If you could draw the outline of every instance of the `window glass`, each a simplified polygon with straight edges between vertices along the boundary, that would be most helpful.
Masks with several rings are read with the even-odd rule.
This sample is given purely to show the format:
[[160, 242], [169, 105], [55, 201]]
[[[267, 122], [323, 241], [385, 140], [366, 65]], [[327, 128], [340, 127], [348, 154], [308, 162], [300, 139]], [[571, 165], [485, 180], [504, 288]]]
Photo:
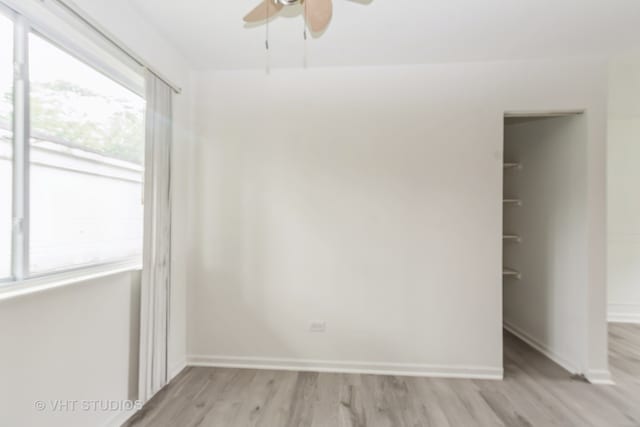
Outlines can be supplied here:
[[143, 225], [142, 189], [144, 144], [144, 100], [140, 97], [36, 34], [31, 34], [29, 41], [31, 124], [30, 193], [30, 246], [29, 261], [31, 274], [127, 258], [141, 254]]
[[11, 277], [12, 217], [12, 135], [13, 113], [13, 22], [0, 13], [0, 279]]

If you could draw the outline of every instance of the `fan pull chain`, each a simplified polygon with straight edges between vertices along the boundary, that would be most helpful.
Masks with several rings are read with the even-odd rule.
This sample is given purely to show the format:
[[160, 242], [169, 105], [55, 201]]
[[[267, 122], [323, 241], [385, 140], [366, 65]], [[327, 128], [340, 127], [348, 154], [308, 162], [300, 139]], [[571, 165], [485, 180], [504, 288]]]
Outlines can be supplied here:
[[303, 7], [304, 22], [303, 31], [303, 35], [305, 42], [307, 39], [307, 4], [308, 3], [304, 2]]
[[265, 71], [267, 75], [270, 74], [270, 56], [269, 33], [269, 6], [272, 0], [267, 0], [266, 11], [266, 22], [265, 29], [266, 27], [265, 42]]
[[266, 3], [266, 22], [265, 29], [266, 27], [265, 42], [265, 47], [268, 52], [269, 48], [269, 5], [271, 0], [267, 0]]
[[307, 45], [307, 38], [308, 40], [307, 33], [308, 20], [307, 11], [307, 3], [305, 0], [303, 6], [304, 21], [304, 25], [303, 34], [304, 40], [303, 61], [303, 66], [306, 70], [308, 64]]

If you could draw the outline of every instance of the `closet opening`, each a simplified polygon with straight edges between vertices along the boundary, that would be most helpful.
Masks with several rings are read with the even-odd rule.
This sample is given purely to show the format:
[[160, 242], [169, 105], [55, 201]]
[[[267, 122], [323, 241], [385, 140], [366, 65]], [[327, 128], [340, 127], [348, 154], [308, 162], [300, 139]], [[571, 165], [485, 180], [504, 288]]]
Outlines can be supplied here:
[[515, 374], [509, 369], [528, 369], [520, 356], [524, 352], [541, 353], [571, 374], [578, 376], [583, 373], [587, 324], [586, 308], [587, 300], [587, 133], [585, 116], [581, 111], [505, 114], [504, 121], [503, 211], [503, 308], [505, 377]]

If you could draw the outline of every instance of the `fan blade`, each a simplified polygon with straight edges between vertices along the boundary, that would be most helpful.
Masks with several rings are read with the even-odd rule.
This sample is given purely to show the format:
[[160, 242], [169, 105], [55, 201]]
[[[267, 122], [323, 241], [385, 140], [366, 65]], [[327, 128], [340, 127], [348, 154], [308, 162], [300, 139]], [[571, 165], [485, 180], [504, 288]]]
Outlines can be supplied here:
[[306, 5], [307, 21], [309, 26], [313, 32], [321, 32], [326, 29], [332, 17], [332, 0], [305, 0]]
[[245, 22], [251, 23], [263, 21], [271, 17], [279, 12], [283, 7], [283, 5], [279, 3], [275, 3], [271, 0], [265, 0], [256, 7], [248, 14], [243, 18]]

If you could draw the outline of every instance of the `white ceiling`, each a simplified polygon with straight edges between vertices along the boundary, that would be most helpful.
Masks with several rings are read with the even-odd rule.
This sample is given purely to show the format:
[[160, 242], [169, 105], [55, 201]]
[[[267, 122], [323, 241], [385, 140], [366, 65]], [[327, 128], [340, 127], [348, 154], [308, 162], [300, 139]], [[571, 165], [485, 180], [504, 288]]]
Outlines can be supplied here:
[[[640, 0], [370, 0], [334, 0], [334, 18], [325, 34], [307, 41], [307, 57], [309, 66], [385, 65], [461, 61], [490, 60], [608, 54], [640, 49]], [[265, 67], [265, 26], [245, 27], [241, 18], [261, 0], [130, 0], [197, 69]], [[303, 22], [299, 9], [270, 21], [270, 62], [273, 67], [297, 67], [303, 64], [305, 46], [302, 38]]]

